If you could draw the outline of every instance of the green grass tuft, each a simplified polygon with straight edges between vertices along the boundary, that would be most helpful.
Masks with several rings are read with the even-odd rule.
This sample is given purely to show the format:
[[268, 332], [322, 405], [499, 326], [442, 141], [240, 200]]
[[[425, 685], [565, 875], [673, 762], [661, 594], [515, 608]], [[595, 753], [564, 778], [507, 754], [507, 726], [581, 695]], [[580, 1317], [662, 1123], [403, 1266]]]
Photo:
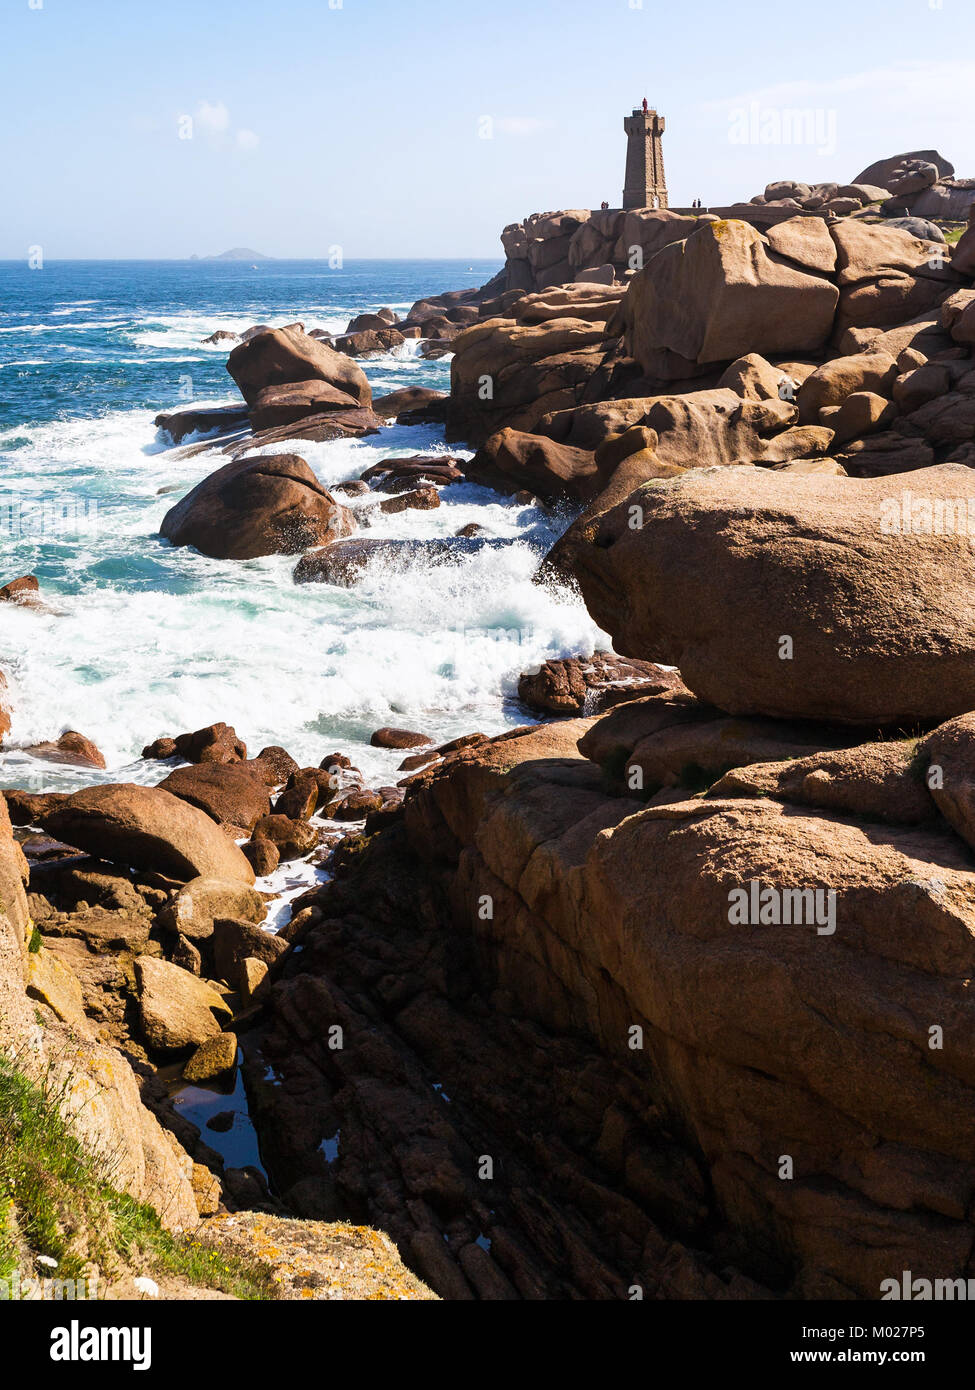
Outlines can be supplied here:
[[270, 1272], [263, 1266], [227, 1256], [186, 1236], [174, 1235], [163, 1228], [156, 1211], [113, 1187], [104, 1164], [85, 1149], [66, 1126], [54, 1097], [0, 1055], [0, 1278], [8, 1278], [23, 1261], [25, 1249], [34, 1258], [43, 1255], [57, 1260], [58, 1279], [81, 1279], [88, 1264], [95, 1263], [107, 1278], [125, 1268], [140, 1273], [177, 1276], [194, 1285], [221, 1291], [243, 1299], [264, 1299], [274, 1296]]

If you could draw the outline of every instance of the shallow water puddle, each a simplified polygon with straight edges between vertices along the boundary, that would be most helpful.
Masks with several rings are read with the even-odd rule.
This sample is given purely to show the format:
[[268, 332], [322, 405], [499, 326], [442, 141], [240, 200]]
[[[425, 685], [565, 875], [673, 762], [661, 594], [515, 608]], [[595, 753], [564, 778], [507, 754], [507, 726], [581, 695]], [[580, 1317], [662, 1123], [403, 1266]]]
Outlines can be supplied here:
[[[171, 1098], [180, 1115], [189, 1120], [200, 1129], [204, 1142], [221, 1155], [227, 1168], [255, 1167], [267, 1178], [261, 1159], [258, 1140], [250, 1115], [240, 1062], [243, 1055], [238, 1051], [238, 1062], [232, 1083], [211, 1082], [205, 1085], [186, 1084], [176, 1087]], [[207, 1128], [207, 1121], [225, 1113], [233, 1114], [230, 1127], [222, 1132]]]

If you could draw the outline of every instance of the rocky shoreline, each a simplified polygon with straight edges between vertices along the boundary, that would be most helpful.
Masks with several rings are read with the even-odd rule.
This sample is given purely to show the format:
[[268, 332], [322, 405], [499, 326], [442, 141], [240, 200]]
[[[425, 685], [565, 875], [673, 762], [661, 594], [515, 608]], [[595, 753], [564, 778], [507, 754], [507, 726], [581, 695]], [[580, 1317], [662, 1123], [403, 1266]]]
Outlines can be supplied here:
[[[657, 212], [540, 215], [505, 231], [506, 269], [486, 286], [356, 318], [343, 335], [255, 325], [228, 355], [243, 405], [159, 415], [156, 424], [187, 457], [218, 448], [229, 460], [171, 506], [161, 536], [217, 560], [294, 555], [294, 582], [351, 587], [378, 565], [394, 579], [415, 555], [445, 566], [507, 543], [475, 522], [439, 540], [369, 537], [371, 518], [440, 507], [442, 491], [472, 481], [566, 515], [565, 533], [539, 561], [535, 581], [577, 592], [615, 649], [550, 660], [517, 681], [524, 726], [437, 741], [435, 729], [377, 728], [372, 744], [403, 753], [391, 785], [371, 786], [341, 749], [306, 767], [275, 745], [253, 754], [229, 725], [145, 736], [156, 785], [104, 783], [69, 792], [6, 791], [0, 813], [0, 1042], [59, 1071], [86, 1142], [121, 1145], [123, 1185], [175, 1229], [274, 1230], [289, 1249], [313, 1248], [335, 1224], [382, 1265], [381, 1288], [345, 1296], [511, 1299], [869, 1299], [904, 1268], [929, 1279], [975, 1276], [975, 1035], [968, 992], [975, 965], [975, 474], [975, 224], [949, 227], [969, 188], [930, 150], [879, 162], [847, 186], [775, 185], [728, 217]], [[390, 458], [326, 490], [293, 443], [379, 436], [388, 424], [443, 424], [447, 451]], [[234, 1087], [241, 1077], [262, 1163], [234, 1166], [218, 1148], [231, 1109], [202, 1129], [179, 1112], [184, 1086]], [[358, 360], [411, 342], [452, 357], [450, 395], [413, 388], [375, 399]], [[104, 770], [92, 741], [73, 730], [29, 750], [39, 760]], [[44, 604], [37, 581], [26, 575], [0, 589], [0, 602]], [[284, 1274], [287, 1297], [308, 1287]]]

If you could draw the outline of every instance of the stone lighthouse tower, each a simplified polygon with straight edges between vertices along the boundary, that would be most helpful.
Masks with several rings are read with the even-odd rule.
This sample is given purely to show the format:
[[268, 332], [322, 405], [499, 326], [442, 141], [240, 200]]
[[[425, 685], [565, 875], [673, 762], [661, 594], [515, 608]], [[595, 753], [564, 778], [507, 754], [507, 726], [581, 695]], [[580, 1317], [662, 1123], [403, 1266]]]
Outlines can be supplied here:
[[645, 208], [668, 208], [668, 199], [662, 150], [662, 138], [666, 121], [644, 102], [642, 109], [635, 109], [630, 117], [624, 118], [624, 128], [628, 137], [625, 183], [622, 205], [624, 209]]

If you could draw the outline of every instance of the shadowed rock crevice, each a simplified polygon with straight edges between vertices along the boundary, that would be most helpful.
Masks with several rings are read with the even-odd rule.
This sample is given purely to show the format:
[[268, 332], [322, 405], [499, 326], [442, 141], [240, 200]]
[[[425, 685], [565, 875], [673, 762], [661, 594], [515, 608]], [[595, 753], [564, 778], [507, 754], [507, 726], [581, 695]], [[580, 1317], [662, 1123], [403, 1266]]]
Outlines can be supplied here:
[[[704, 1243], [714, 1219], [705, 1174], [645, 1098], [646, 1078], [624, 1057], [610, 1063], [577, 1030], [546, 1027], [516, 1000], [497, 976], [488, 944], [443, 926], [451, 907], [416, 859], [401, 827], [379, 836], [351, 877], [336, 885], [321, 906], [329, 915], [302, 938], [303, 951], [275, 988], [271, 1022], [249, 1040], [252, 1107], [272, 1181], [300, 1213], [366, 1219], [393, 1234], [405, 1259], [446, 1298], [625, 1298], [634, 1280], [661, 1294], [666, 1281], [659, 1265], [675, 1236]], [[721, 1259], [680, 1249], [680, 1276], [705, 1297], [721, 1297], [753, 1286], [731, 1270], [719, 1274]], [[320, 1133], [339, 1135], [331, 1162], [321, 1151]], [[499, 910], [511, 890], [487, 873]], [[331, 1050], [326, 1033], [337, 1024], [344, 1030], [343, 1049]], [[509, 965], [530, 972], [537, 962], [516, 950]], [[477, 1176], [484, 1156], [493, 1161], [493, 1180]]]

